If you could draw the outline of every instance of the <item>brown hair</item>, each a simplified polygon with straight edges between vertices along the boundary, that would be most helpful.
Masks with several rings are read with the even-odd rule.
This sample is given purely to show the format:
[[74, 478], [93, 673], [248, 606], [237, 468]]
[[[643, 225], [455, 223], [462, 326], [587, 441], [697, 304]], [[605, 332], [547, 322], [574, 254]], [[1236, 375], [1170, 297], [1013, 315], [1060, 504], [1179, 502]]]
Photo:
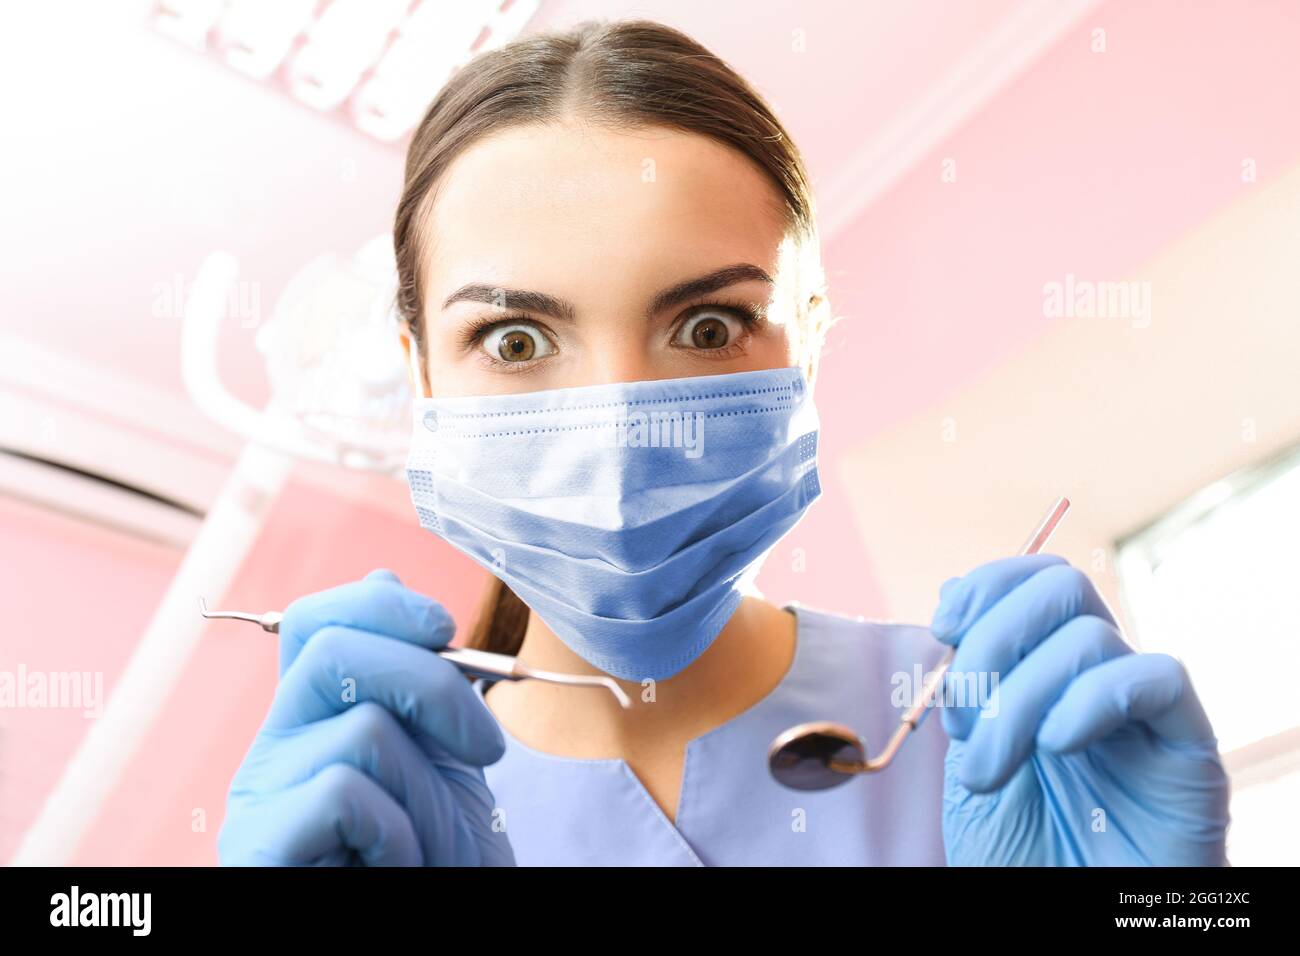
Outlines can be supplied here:
[[[652, 21], [585, 22], [567, 31], [525, 37], [474, 58], [443, 86], [416, 130], [407, 154], [404, 188], [396, 211], [393, 237], [398, 271], [397, 307], [416, 346], [422, 376], [424, 365], [422, 262], [422, 228], [440, 177], [459, 154], [481, 137], [509, 126], [560, 120], [571, 114], [610, 127], [658, 126], [706, 136], [746, 155], [775, 185], [782, 200], [790, 233], [802, 248], [812, 250], [811, 269], [805, 266], [799, 300], [804, 365], [811, 376], [829, 318], [820, 267], [816, 265], [817, 235], [811, 190], [802, 158], [783, 126], [760, 96], [727, 64], [681, 32]], [[528, 619], [529, 609], [503, 582], [493, 577], [466, 646], [510, 654], [517, 654]]]

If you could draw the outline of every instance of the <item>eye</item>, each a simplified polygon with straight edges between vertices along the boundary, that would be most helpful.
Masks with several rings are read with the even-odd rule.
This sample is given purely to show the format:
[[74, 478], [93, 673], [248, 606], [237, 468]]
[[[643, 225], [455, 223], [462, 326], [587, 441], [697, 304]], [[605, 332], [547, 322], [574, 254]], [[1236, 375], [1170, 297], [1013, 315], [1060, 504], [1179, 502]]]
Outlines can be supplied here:
[[723, 348], [738, 341], [744, 334], [746, 329], [745, 323], [727, 310], [711, 308], [696, 313], [688, 318], [679, 328], [672, 343], [677, 346], [701, 350], [714, 350]]
[[512, 323], [495, 327], [487, 331], [481, 339], [481, 345], [491, 358], [508, 363], [520, 363], [547, 356], [553, 353], [554, 349], [551, 343], [541, 332], [531, 325], [516, 323]]

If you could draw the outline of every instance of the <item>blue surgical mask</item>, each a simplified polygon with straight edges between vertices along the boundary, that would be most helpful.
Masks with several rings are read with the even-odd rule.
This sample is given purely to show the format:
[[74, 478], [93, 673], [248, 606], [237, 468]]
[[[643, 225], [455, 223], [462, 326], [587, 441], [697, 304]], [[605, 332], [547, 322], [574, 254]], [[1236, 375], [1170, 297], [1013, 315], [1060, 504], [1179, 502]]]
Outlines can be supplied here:
[[568, 388], [515, 394], [416, 401], [407, 476], [420, 522], [498, 576], [578, 655], [600, 670], [626, 680], [665, 679], [684, 669], [708, 648], [731, 616], [764, 557], [821, 493], [816, 466], [818, 419], [806, 381], [798, 367], [741, 373]]

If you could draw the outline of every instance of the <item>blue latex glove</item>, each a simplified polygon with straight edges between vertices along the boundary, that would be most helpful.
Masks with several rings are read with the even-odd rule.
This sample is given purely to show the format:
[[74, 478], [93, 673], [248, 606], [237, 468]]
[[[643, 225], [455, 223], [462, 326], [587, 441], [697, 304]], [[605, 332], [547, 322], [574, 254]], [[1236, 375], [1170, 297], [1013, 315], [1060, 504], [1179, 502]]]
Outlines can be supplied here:
[[514, 865], [513, 853], [503, 829], [492, 827], [494, 803], [481, 768], [501, 758], [505, 744], [496, 722], [458, 669], [429, 650], [447, 645], [455, 626], [442, 606], [404, 587], [392, 572], [378, 570], [362, 580], [302, 598], [287, 607], [280, 629], [280, 683], [267, 716], [232, 783], [219, 840], [219, 858], [224, 865]]
[[[1136, 653], [1125, 644], [1105, 603], [1084, 574], [1051, 554], [994, 561], [944, 585], [931, 628], [938, 640], [958, 647], [943, 701], [942, 723], [951, 740], [946, 760], [943, 830], [950, 865], [1224, 865], [1229, 789], [1212, 728], [1180, 662], [1168, 655]], [[995, 692], [983, 702], [968, 699], [977, 674], [998, 674]]]

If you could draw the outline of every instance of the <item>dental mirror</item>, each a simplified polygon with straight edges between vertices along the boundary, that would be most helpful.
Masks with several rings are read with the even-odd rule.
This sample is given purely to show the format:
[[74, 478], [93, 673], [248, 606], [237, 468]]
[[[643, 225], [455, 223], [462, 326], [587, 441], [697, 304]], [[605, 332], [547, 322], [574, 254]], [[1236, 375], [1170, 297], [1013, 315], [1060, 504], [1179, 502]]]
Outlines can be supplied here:
[[[769, 771], [776, 781], [791, 789], [811, 791], [833, 788], [860, 774], [880, 771], [890, 764], [906, 739], [919, 725], [955, 656], [956, 647], [948, 649], [936, 668], [928, 677], [912, 707], [906, 712], [882, 752], [874, 758], [867, 758], [867, 748], [858, 735], [844, 725], [831, 722], [810, 722], [791, 727], [773, 740], [768, 752]], [[1054, 504], [1019, 552], [1024, 555], [1038, 553], [1070, 507], [1069, 499], [1062, 497]]]

